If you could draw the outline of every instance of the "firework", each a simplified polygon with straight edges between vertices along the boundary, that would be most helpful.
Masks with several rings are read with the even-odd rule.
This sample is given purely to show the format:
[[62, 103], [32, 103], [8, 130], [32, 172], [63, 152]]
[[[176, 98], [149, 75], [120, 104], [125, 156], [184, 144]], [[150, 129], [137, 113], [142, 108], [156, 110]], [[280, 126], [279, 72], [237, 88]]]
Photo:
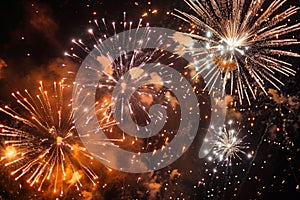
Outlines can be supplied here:
[[289, 76], [296, 73], [291, 67], [292, 65], [281, 58], [287, 57], [299, 57], [299, 54], [279, 48], [282, 47], [299, 44], [298, 40], [293, 38], [288, 38], [287, 34], [294, 32], [300, 29], [300, 23], [291, 24], [288, 19], [295, 14], [300, 8], [292, 6], [284, 10], [283, 6], [288, 0], [276, 0], [269, 4], [263, 0], [254, 0], [248, 1], [238, 0], [234, 1], [228, 0], [224, 1], [220, 0], [201, 1], [185, 0], [187, 4], [197, 15], [190, 14], [179, 10], [174, 15], [191, 24], [193, 30], [186, 34], [193, 38], [203, 45], [204, 48], [197, 49], [193, 49], [198, 60], [198, 64], [194, 67], [200, 73], [206, 70], [211, 79], [207, 84], [214, 85], [214, 81], [221, 76], [223, 79], [222, 83], [223, 93], [225, 93], [226, 85], [230, 85], [230, 94], [238, 94], [241, 104], [245, 98], [250, 105], [250, 97], [256, 97], [258, 87], [266, 94], [267, 83], [279, 90], [284, 83], [278, 79], [278, 74]]
[[71, 186], [75, 186], [79, 190], [85, 182], [83, 177], [86, 177], [94, 186], [97, 182], [98, 177], [92, 169], [93, 158], [82, 145], [80, 140], [77, 135], [74, 125], [73, 112], [71, 105], [71, 100], [67, 98], [65, 90], [71, 87], [61, 82], [58, 83], [54, 82], [53, 87], [49, 93], [44, 87], [40, 81], [39, 93], [35, 95], [26, 89], [24, 93], [18, 92], [12, 94], [21, 108], [20, 110], [14, 109], [8, 106], [0, 109], [4, 113], [12, 118], [13, 125], [0, 125], [0, 136], [5, 139], [5, 147], [4, 154], [1, 158], [1, 162], [5, 162], [5, 166], [12, 170], [11, 174], [17, 180], [23, 177], [30, 186], [36, 186], [40, 192], [47, 188], [52, 188], [53, 193], [58, 193], [63, 196], [64, 191]]
[[209, 198], [213, 197], [216, 198], [220, 198], [225, 196], [229, 193], [233, 193], [235, 196], [236, 191], [232, 189], [237, 187], [242, 184], [244, 177], [247, 176], [246, 172], [249, 165], [253, 159], [254, 151], [250, 151], [250, 143], [247, 142], [248, 137], [253, 133], [249, 130], [247, 130], [247, 133], [243, 133], [245, 126], [241, 127], [241, 123], [230, 119], [224, 126], [220, 127], [212, 127], [210, 130], [215, 139], [209, 140], [204, 140], [204, 142], [211, 142], [213, 146], [211, 151], [206, 151], [207, 156], [204, 164], [205, 168], [202, 176], [198, 183], [200, 185], [205, 188], [204, 189], [207, 197]]
[[[124, 166], [120, 170], [134, 172], [135, 167], [145, 170], [150, 165], [151, 170], [161, 168], [169, 159], [161, 159], [153, 161], [156, 157], [162, 156], [164, 151], [172, 151], [169, 158], [174, 159], [175, 147], [166, 148], [169, 144], [178, 142], [177, 135], [185, 137], [196, 133], [198, 124], [197, 116], [187, 120], [193, 114], [198, 115], [198, 101], [197, 96], [200, 96], [200, 86], [191, 80], [191, 69], [182, 67], [188, 65], [192, 59], [191, 55], [187, 58], [179, 56], [174, 52], [178, 44], [172, 37], [175, 31], [161, 28], [151, 28], [146, 24], [143, 28], [141, 19], [134, 30], [131, 22], [112, 23], [112, 26], [107, 26], [106, 20], [102, 20], [102, 22], [94, 21], [93, 28], [86, 31], [90, 36], [90, 40], [73, 39], [72, 42], [83, 50], [76, 53], [66, 53], [66, 55], [80, 61], [81, 65], [76, 77], [75, 83], [76, 87], [73, 93], [73, 104], [78, 114], [85, 113], [81, 103], [86, 97], [88, 102], [99, 101], [99, 109], [106, 103], [108, 107], [104, 113], [102, 108], [99, 114], [96, 107], [96, 114], [89, 113], [88, 121], [84, 120], [80, 123], [86, 125], [84, 129], [80, 127], [83, 133], [87, 130], [97, 130], [97, 134], [92, 134], [83, 141], [88, 146], [97, 139], [114, 138], [122, 139], [122, 143], [113, 143], [119, 147], [109, 151], [105, 156], [109, 163], [103, 163], [111, 167], [119, 169], [115, 166]], [[96, 144], [92, 144], [89, 150], [95, 154], [102, 153]], [[114, 122], [108, 127], [99, 127], [99, 123], [108, 119]], [[184, 148], [179, 150], [180, 154], [186, 150], [186, 145], [181, 144]], [[109, 160], [108, 157], [119, 157], [115, 160]], [[127, 155], [116, 156], [120, 152]], [[141, 164], [133, 165], [134, 161]], [[177, 124], [171, 121], [181, 121]], [[193, 100], [187, 100], [190, 96]], [[105, 148], [102, 152], [109, 150]], [[79, 48], [74, 48], [76, 52]]]
[[[80, 57], [85, 57], [89, 54], [96, 54], [91, 51], [95, 48], [99, 50], [99, 55], [92, 55], [95, 61], [105, 66], [104, 72], [96, 72], [100, 73], [97, 94], [97, 100], [100, 102], [96, 109], [97, 115], [101, 125], [104, 121], [108, 127], [101, 126], [102, 130], [108, 128], [109, 132], [113, 132], [114, 125], [120, 124], [113, 118], [113, 111], [116, 110], [116, 105], [122, 101], [121, 113], [120, 120], [123, 121], [127, 112], [124, 110], [129, 110], [131, 114], [138, 113], [146, 119], [145, 124], [149, 123], [150, 115], [147, 111], [145, 105], [149, 105], [152, 104], [154, 97], [160, 88], [156, 89], [156, 85], [152, 85], [152, 87], [140, 87], [133, 95], [130, 99], [123, 103], [125, 97], [122, 95], [126, 89], [135, 85], [138, 85], [140, 80], [147, 75], [142, 66], [146, 65], [159, 50], [148, 51], [148, 52], [143, 51], [143, 42], [131, 53], [121, 52], [120, 56], [116, 59], [106, 55], [101, 55], [100, 48], [109, 49], [109, 53], [114, 53], [114, 43], [111, 43], [111, 47], [105, 45], [103, 41], [116, 34], [121, 26], [117, 26], [114, 21], [111, 26], [107, 26], [105, 19], [102, 19], [102, 21], [94, 20], [94, 29], [91, 28], [87, 31], [90, 36], [90, 40], [87, 39], [85, 43], [80, 39], [77, 40], [73, 39], [72, 42], [83, 51], [83, 54], [78, 55], [74, 53], [65, 53], [65, 55], [69, 56], [81, 62], [84, 60]], [[126, 13], [124, 13], [124, 20], [121, 24], [123, 23], [122, 30], [132, 30], [133, 22], [126, 22]], [[161, 77], [157, 74], [154, 73], [150, 75], [156, 80], [157, 84], [160, 84]], [[127, 80], [124, 80], [124, 84], [118, 85], [118, 81], [128, 72], [130, 76], [126, 76]], [[119, 93], [114, 97], [111, 95], [120, 85]], [[141, 19], [136, 27], [142, 27], [142, 20]], [[79, 85], [77, 96], [81, 95]], [[133, 116], [136, 123], [138, 116], [131, 115]], [[145, 33], [145, 40], [146, 38], [149, 33]], [[125, 84], [129, 82], [133, 83], [131, 85]], [[116, 43], [119, 41], [112, 41]], [[95, 68], [91, 70], [96, 70], [96, 66]]]
[[[244, 137], [240, 138], [240, 131], [236, 131], [236, 130], [232, 128], [228, 129], [225, 125], [222, 127], [220, 127], [217, 129], [214, 128], [210, 129], [216, 131], [214, 132], [215, 140], [214, 139], [213, 142], [212, 156], [208, 156], [208, 160], [211, 161], [216, 161], [219, 163], [225, 164], [225, 166], [231, 166], [232, 164], [232, 160], [235, 158], [242, 159], [240, 155], [245, 155], [246, 151], [245, 150], [249, 148], [248, 144], [243, 141]], [[233, 123], [230, 119], [229, 123], [230, 125]], [[251, 157], [251, 153], [246, 156]]]

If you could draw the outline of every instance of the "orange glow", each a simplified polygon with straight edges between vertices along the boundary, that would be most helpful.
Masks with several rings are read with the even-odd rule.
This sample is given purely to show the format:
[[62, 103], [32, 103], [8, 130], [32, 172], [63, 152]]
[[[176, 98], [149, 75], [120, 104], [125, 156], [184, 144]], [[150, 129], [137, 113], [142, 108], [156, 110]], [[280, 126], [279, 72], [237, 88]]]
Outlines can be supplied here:
[[237, 65], [236, 66], [236, 62], [227, 60], [224, 60], [219, 57], [215, 56], [213, 59], [213, 61], [223, 72], [227, 71], [231, 71], [236, 69]]
[[16, 150], [13, 146], [7, 146], [5, 150], [6, 150], [5, 155], [9, 158], [14, 157], [15, 156], [17, 151]]

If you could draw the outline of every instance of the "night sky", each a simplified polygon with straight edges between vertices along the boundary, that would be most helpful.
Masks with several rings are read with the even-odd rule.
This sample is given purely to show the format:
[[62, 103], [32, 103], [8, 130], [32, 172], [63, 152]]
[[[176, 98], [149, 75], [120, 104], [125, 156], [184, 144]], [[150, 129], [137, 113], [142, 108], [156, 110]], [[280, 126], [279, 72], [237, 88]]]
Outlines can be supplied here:
[[[299, 58], [285, 58], [293, 64], [292, 68], [297, 71], [296, 77], [281, 77], [286, 86], [281, 86], [281, 93], [271, 93], [259, 96], [249, 108], [245, 105], [238, 108], [230, 107], [228, 117], [236, 118], [244, 125], [245, 133], [253, 133], [246, 138], [250, 151], [258, 152], [255, 160], [247, 159], [237, 160], [238, 166], [234, 166], [228, 170], [224, 167], [220, 167], [219, 171], [227, 171], [224, 173], [209, 175], [216, 165], [197, 158], [198, 142], [202, 144], [203, 136], [200, 132], [191, 149], [182, 157], [170, 166], [153, 173], [139, 174], [128, 174], [115, 171], [110, 172], [100, 163], [95, 164], [101, 177], [97, 187], [86, 186], [79, 192], [70, 190], [62, 199], [171, 199], [235, 199], [300, 199], [300, 113], [300, 71]], [[35, 88], [40, 80], [51, 82], [67, 76], [69, 71], [75, 72], [81, 64], [76, 60], [63, 55], [74, 47], [71, 41], [74, 38], [88, 38], [87, 31], [91, 26], [91, 20], [105, 18], [108, 24], [114, 21], [119, 22], [123, 20], [123, 12], [126, 12], [126, 20], [137, 24], [140, 18], [154, 26], [170, 28], [175, 30], [187, 24], [172, 16], [166, 14], [176, 8], [186, 11], [190, 11], [183, 1], [175, 0], [155, 0], [149, 1], [123, 0], [83, 1], [60, 0], [46, 1], [29, 1], [25, 0], [15, 1], [11, 0], [1, 4], [0, 19], [1, 30], [0, 45], [0, 106], [10, 104], [13, 100], [11, 93], [15, 91]], [[46, 192], [38, 192], [33, 188], [26, 186], [25, 180], [15, 181], [8, 174], [4, 166], [0, 162], [0, 199], [53, 199], [57, 196], [49, 198]], [[287, 5], [300, 5], [299, 0], [287, 0]], [[292, 51], [300, 53], [300, 46], [291, 46]], [[290, 34], [299, 40], [300, 30]], [[300, 17], [299, 12], [291, 18], [295, 23]], [[6, 117], [1, 113], [0, 117], [1, 123], [6, 122]], [[282, 132], [284, 121], [288, 135]], [[1, 139], [1, 147], [3, 147], [3, 139]], [[146, 11], [148, 16], [143, 16]]]

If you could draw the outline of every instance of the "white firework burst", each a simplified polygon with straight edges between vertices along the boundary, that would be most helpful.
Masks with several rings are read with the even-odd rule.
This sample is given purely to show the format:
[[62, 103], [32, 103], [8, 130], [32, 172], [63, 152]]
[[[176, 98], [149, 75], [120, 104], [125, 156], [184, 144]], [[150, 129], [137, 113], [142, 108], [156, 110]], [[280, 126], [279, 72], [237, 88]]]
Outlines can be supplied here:
[[193, 49], [195, 57], [198, 57], [198, 65], [194, 67], [200, 73], [207, 69], [211, 80], [207, 84], [214, 85], [216, 79], [221, 76], [223, 79], [222, 83], [223, 93], [225, 93], [227, 82], [230, 86], [230, 94], [238, 94], [241, 104], [245, 98], [250, 105], [251, 96], [255, 98], [259, 87], [266, 94], [267, 83], [271, 86], [279, 90], [280, 86], [285, 84], [277, 77], [280, 74], [287, 76], [295, 75], [296, 72], [291, 68], [292, 64], [284, 60], [284, 57], [300, 57], [298, 53], [292, 52], [281, 47], [285, 47], [299, 44], [296, 38], [286, 35], [300, 29], [300, 23], [293, 24], [289, 18], [299, 11], [299, 7], [291, 6], [285, 9], [283, 6], [287, 3], [287, 0], [276, 0], [272, 1], [258, 0], [244, 1], [246, 0], [185, 0], [188, 6], [196, 13], [195, 15], [177, 10], [174, 15], [187, 22], [193, 27], [191, 32], [186, 34], [202, 44], [204, 48], [198, 49]]

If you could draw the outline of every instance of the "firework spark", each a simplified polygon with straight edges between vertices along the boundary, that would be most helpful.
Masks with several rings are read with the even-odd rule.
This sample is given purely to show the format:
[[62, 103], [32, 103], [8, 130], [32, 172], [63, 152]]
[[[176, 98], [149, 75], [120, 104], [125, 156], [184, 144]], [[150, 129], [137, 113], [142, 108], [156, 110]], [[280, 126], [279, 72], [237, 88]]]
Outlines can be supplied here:
[[[286, 76], [295, 75], [295, 71], [291, 69], [292, 65], [281, 58], [284, 57], [300, 57], [300, 54], [279, 48], [282, 47], [299, 44], [298, 39], [290, 38], [286, 35], [300, 29], [300, 23], [290, 25], [289, 18], [299, 11], [299, 7], [293, 6], [283, 10], [283, 6], [288, 0], [275, 0], [270, 3], [265, 2], [265, 0], [253, 0], [249, 1], [237, 0], [217, 0], [203, 1], [185, 0], [186, 4], [198, 15], [193, 15], [182, 11], [176, 10], [178, 14], [173, 14], [192, 25], [193, 29], [188, 35], [203, 44], [204, 48], [198, 49], [193, 49], [195, 52], [194, 56], [198, 57], [199, 65], [195, 67], [200, 73], [205, 70], [208, 70], [211, 77], [209, 83], [213, 85], [215, 80], [221, 76], [223, 79], [223, 92], [224, 94], [227, 83], [230, 85], [230, 94], [238, 94], [241, 104], [245, 98], [250, 105], [250, 96], [256, 97], [258, 87], [267, 95], [267, 82], [279, 90], [281, 85], [285, 85], [276, 75], [281, 74]], [[200, 35], [205, 31], [205, 35]]]
[[5, 139], [5, 147], [4, 154], [1, 158], [1, 161], [5, 162], [5, 166], [13, 170], [11, 174], [17, 180], [24, 177], [30, 186], [37, 186], [38, 190], [42, 191], [46, 188], [52, 188], [53, 193], [59, 193], [61, 196], [68, 187], [75, 185], [78, 191], [83, 184], [83, 177], [87, 177], [93, 185], [96, 185], [98, 177], [92, 169], [93, 158], [82, 145], [80, 140], [77, 135], [74, 125], [73, 112], [71, 105], [71, 100], [66, 101], [65, 91], [69, 86], [61, 82], [58, 83], [54, 82], [51, 92], [46, 91], [41, 81], [39, 91], [35, 97], [31, 92], [26, 89], [24, 93], [18, 92], [12, 94], [21, 108], [20, 112], [8, 106], [0, 109], [0, 111], [6, 114], [12, 118], [13, 125], [0, 125], [0, 136]]

